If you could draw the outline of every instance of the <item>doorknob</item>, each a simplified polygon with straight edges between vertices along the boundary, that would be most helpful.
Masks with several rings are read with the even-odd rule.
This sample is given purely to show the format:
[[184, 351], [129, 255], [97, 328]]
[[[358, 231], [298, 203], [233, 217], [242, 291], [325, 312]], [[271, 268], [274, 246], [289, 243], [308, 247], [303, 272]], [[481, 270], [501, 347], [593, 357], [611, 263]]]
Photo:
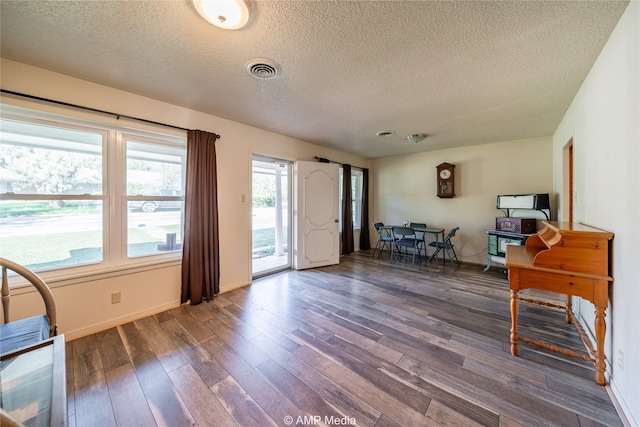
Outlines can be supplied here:
[[337, 222], [335, 223], [339, 222], [339, 219], [335, 219], [334, 222]]

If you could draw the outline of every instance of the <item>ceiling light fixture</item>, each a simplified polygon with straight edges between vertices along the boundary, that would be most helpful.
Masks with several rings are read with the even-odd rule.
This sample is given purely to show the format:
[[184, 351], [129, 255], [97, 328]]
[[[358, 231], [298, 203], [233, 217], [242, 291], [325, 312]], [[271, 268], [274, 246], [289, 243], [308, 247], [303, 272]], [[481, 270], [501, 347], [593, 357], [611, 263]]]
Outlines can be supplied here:
[[411, 142], [416, 143], [420, 142], [425, 139], [428, 135], [424, 133], [415, 133], [417, 134], [412, 134], [406, 137], [407, 140]]
[[206, 20], [217, 27], [225, 29], [239, 29], [246, 25], [250, 16], [250, 5], [248, 1], [244, 0], [193, 0], [194, 5], [199, 14]]

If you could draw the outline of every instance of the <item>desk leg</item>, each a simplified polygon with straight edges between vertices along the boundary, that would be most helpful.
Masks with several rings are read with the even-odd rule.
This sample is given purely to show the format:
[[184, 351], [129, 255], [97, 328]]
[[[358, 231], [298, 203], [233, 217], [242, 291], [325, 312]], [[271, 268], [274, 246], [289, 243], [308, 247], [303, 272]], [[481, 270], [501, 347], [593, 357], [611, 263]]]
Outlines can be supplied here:
[[595, 322], [596, 342], [596, 358], [595, 367], [596, 371], [595, 376], [595, 381], [600, 385], [606, 385], [604, 373], [606, 366], [604, 352], [604, 342], [606, 329], [605, 318], [605, 308], [600, 306], [596, 306], [595, 314], [596, 316]]
[[510, 342], [511, 340], [511, 351], [512, 355], [517, 356], [518, 354], [518, 337], [517, 324], [519, 304], [518, 295], [518, 290], [511, 289], [510, 293], [511, 297], [510, 303], [511, 319], [512, 324], [511, 327]]
[[568, 324], [572, 323], [571, 317], [572, 305], [572, 296], [567, 294], [566, 296], [565, 315], [565, 320]]

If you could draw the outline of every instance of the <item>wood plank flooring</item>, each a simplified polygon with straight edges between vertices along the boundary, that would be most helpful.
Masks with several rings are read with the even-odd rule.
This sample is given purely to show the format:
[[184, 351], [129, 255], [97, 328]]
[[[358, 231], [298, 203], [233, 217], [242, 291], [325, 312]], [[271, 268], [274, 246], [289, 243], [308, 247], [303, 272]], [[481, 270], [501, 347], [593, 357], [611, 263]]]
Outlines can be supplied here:
[[[595, 384], [593, 364], [521, 343], [519, 358], [510, 355], [509, 336], [510, 322], [508, 281], [500, 269], [483, 272], [481, 266], [465, 265], [455, 272], [450, 267], [416, 266], [370, 258], [370, 251], [344, 256], [338, 266], [282, 273], [255, 281], [251, 286], [217, 296], [212, 303], [181, 307], [66, 343], [69, 426], [273, 426], [306, 425], [415, 426], [623, 426], [604, 387]], [[566, 325], [561, 311], [520, 303], [520, 334], [584, 352], [584, 347], [573, 325]]]

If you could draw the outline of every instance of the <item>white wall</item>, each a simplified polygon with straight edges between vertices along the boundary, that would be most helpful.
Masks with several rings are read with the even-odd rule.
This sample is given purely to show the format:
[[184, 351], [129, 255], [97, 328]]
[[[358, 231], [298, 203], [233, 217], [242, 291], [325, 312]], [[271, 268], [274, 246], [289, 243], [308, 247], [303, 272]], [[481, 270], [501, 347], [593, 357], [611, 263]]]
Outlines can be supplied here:
[[[416, 222], [426, 222], [428, 226], [441, 227], [447, 230], [456, 226], [461, 227], [454, 240], [456, 251], [461, 261], [479, 264], [487, 264], [487, 230], [495, 230], [495, 217], [506, 215], [496, 208], [496, 199], [499, 194], [552, 193], [552, 141], [550, 137], [503, 142], [377, 159], [372, 161], [371, 184], [372, 211], [370, 215], [371, 222], [381, 221], [387, 224], [400, 224], [406, 219]], [[436, 166], [443, 162], [455, 163], [455, 199], [441, 199], [436, 196]], [[373, 228], [370, 233], [374, 245], [377, 234]]]
[[[610, 308], [607, 312], [607, 332], [606, 351], [611, 387], [633, 426], [640, 422], [640, 335], [636, 327], [640, 322], [640, 228], [640, 27], [640, 3], [632, 0], [584, 82], [553, 137], [554, 167], [554, 191], [562, 192], [562, 150], [571, 137], [574, 143], [574, 220], [614, 232], [612, 265], [614, 281], [611, 293]], [[582, 300], [577, 307], [587, 326], [593, 325], [593, 305]]]
[[[253, 152], [287, 159], [313, 161], [314, 155], [367, 168], [367, 161], [359, 157], [332, 150], [192, 110], [30, 66], [3, 59], [1, 64], [2, 88], [8, 90], [66, 102], [191, 129], [200, 129], [220, 134], [221, 138], [217, 143], [217, 158], [219, 182], [219, 207], [221, 258], [221, 293], [251, 283], [251, 156]], [[180, 269], [179, 261], [133, 270], [72, 279], [60, 278], [48, 282], [52, 285], [57, 304], [60, 330], [68, 339], [83, 335], [139, 317], [179, 305]], [[0, 100], [4, 103], [95, 119], [96, 115], [79, 110], [55, 106], [3, 95]], [[12, 302], [12, 313], [15, 318], [38, 313], [37, 300], [32, 293], [19, 295]], [[110, 293], [114, 291], [122, 291], [122, 303], [110, 305]], [[126, 126], [125, 120], [118, 121], [107, 116], [98, 116], [101, 121]], [[166, 128], [154, 128], [135, 122], [130, 122], [133, 127], [169, 132]]]

